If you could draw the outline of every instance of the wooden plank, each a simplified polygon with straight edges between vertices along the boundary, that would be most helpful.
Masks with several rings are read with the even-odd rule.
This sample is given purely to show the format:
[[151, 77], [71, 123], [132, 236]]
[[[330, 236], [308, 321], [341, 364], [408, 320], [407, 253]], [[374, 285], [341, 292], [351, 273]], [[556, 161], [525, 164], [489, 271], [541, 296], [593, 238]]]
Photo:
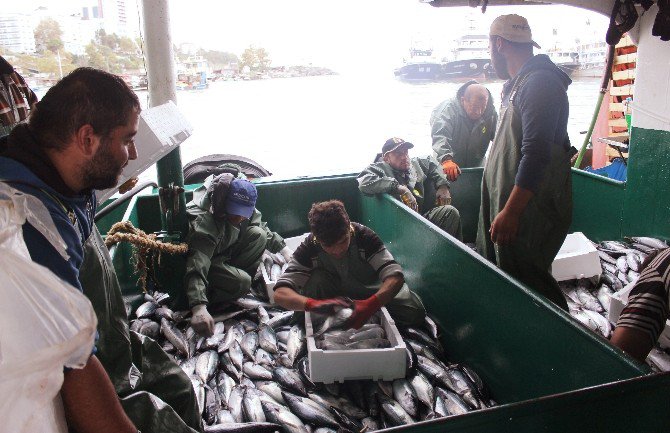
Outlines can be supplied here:
[[619, 119], [609, 119], [608, 121], [608, 125], [611, 127], [620, 127], [627, 128], [627, 126], [625, 118], [621, 118]]
[[633, 45], [633, 43], [629, 35], [627, 34], [625, 34], [615, 46], [617, 48], [619, 48]]
[[632, 85], [624, 85], [626, 86], [616, 87], [612, 87], [610, 90], [610, 95], [615, 96], [630, 96], [634, 95], [634, 90], [633, 92], [634, 86]]
[[629, 69], [621, 71], [617, 71], [613, 72], [612, 77], [613, 80], [635, 79], [636, 73], [636, 69], [632, 68], [633, 69]]
[[616, 111], [617, 112], [623, 112], [625, 108], [625, 107], [623, 103], [610, 103], [609, 106], [609, 111], [612, 112]]
[[637, 57], [637, 53], [631, 53], [629, 54], [622, 55], [618, 56], [615, 56], [614, 60], [614, 64], [631, 63], [637, 62], [636, 61]]
[[608, 135], [611, 137], [627, 137], [629, 136], [628, 132], [612, 132]]

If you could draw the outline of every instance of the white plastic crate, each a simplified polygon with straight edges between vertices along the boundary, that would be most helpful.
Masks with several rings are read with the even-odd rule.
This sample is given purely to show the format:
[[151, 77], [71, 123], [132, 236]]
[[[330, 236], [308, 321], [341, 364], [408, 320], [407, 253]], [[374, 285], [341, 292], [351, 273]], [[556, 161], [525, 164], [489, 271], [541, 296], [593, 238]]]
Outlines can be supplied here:
[[406, 346], [393, 320], [386, 309], [382, 307], [381, 311], [382, 317], [382, 325], [392, 346], [388, 348], [351, 350], [324, 350], [316, 347], [310, 312], [305, 312], [305, 323], [310, 374], [310, 379], [314, 382], [326, 383], [341, 382], [348, 380], [362, 380], [366, 379], [390, 381], [396, 379], [406, 377]]
[[580, 232], [568, 234], [551, 267], [552, 274], [557, 281], [562, 281], [583, 278], [589, 278], [601, 275], [602, 270], [598, 253], [596, 249], [590, 241]]
[[[274, 291], [275, 281], [271, 280], [264, 267], [261, 263], [261, 270], [262, 274], [265, 284], [269, 300], [269, 302], [274, 304]], [[307, 236], [308, 233], [305, 234], [285, 239], [284, 240], [287, 246], [294, 252]]]
[[[615, 326], [623, 310], [628, 302], [629, 295], [634, 285], [634, 282], [628, 284], [622, 289], [610, 296], [610, 309], [608, 313], [608, 320]], [[666, 348], [670, 348], [670, 320], [667, 320], [663, 331], [659, 337], [658, 342], [661, 347]]]

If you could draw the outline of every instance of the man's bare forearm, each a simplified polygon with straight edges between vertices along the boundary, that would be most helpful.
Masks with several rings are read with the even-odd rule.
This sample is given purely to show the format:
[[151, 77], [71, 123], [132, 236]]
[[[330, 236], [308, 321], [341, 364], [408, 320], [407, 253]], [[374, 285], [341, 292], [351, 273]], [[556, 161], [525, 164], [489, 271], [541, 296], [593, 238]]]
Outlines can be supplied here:
[[396, 274], [388, 277], [384, 280], [381, 286], [375, 295], [376, 295], [382, 305], [385, 305], [393, 299], [399, 292], [402, 288], [404, 283], [404, 277], [400, 274]]
[[293, 311], [304, 311], [307, 297], [301, 295], [296, 292], [291, 288], [286, 286], [283, 286], [276, 289], [274, 293], [274, 299], [275, 303], [288, 310]]
[[69, 427], [78, 433], [137, 433], [137, 429], [125, 413], [114, 388], [107, 374], [96, 356], [91, 356], [83, 369], [75, 369], [64, 372], [64, 380], [61, 390], [61, 394], [64, 406], [66, 419]]
[[505, 205], [504, 210], [518, 216], [522, 214], [529, 202], [534, 195], [533, 191], [515, 185], [506, 204]]

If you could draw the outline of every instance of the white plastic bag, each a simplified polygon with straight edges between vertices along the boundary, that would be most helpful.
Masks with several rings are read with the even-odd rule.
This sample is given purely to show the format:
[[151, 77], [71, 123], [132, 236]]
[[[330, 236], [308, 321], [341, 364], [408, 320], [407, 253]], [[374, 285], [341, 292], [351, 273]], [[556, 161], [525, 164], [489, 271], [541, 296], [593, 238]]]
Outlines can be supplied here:
[[33, 196], [23, 194], [0, 182], [0, 418], [3, 432], [67, 432], [60, 395], [63, 378], [63, 367], [80, 368], [87, 362], [94, 342], [97, 320], [89, 300], [76, 289], [57, 277], [47, 268], [32, 262], [22, 236], [22, 224], [27, 220], [51, 242], [59, 253], [66, 258], [65, 245], [43, 204]]

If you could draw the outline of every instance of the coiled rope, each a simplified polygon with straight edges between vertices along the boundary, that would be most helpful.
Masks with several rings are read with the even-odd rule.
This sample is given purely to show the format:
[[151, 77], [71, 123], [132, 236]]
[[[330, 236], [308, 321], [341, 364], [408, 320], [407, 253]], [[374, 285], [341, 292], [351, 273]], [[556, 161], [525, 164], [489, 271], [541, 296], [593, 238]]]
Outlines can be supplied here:
[[129, 221], [122, 221], [114, 224], [109, 231], [105, 239], [105, 244], [108, 248], [120, 242], [127, 242], [133, 245], [133, 259], [136, 269], [140, 275], [138, 283], [146, 294], [146, 286], [148, 265], [146, 263], [151, 263], [155, 253], [158, 253], [158, 262], [160, 265], [160, 258], [162, 253], [167, 253], [173, 255], [183, 255], [187, 253], [188, 247], [186, 243], [175, 244], [158, 241], [156, 234], [148, 234], [137, 228]]

